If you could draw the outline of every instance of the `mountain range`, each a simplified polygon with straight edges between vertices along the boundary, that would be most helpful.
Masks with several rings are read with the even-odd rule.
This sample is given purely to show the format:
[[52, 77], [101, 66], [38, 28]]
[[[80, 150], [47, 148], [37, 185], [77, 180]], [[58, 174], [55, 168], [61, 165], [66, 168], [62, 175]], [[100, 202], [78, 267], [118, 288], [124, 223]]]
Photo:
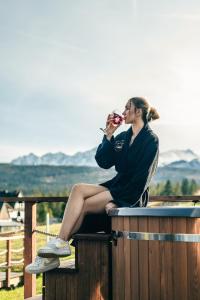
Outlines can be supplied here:
[[[97, 164], [94, 158], [97, 147], [92, 149], [84, 152], [78, 152], [73, 155], [69, 155], [61, 152], [55, 153], [47, 153], [41, 156], [38, 156], [32, 153], [17, 158], [11, 161], [12, 165], [36, 166], [40, 165], [63, 166], [84, 166], [97, 167]], [[160, 153], [159, 158], [159, 167], [169, 166], [175, 168], [179, 168], [200, 169], [200, 156], [196, 155], [190, 148], [185, 150], [172, 150]]]
[[[90, 150], [85, 152], [79, 152], [73, 155], [67, 155], [63, 153], [48, 153], [38, 158], [34, 153], [17, 158], [8, 164], [0, 164], [0, 189], [5, 190], [19, 190], [23, 191], [24, 195], [36, 195], [38, 191], [45, 194], [50, 193], [59, 193], [66, 189], [70, 189], [72, 185], [78, 182], [99, 183], [109, 180], [116, 174], [114, 167], [106, 170], [98, 167], [94, 159], [96, 148]], [[153, 179], [152, 183], [164, 182], [168, 179], [174, 182], [180, 182], [185, 178], [190, 180], [193, 179], [200, 185], [200, 158], [192, 150], [188, 149], [186, 150], [173, 150], [166, 152], [160, 154], [159, 166]]]

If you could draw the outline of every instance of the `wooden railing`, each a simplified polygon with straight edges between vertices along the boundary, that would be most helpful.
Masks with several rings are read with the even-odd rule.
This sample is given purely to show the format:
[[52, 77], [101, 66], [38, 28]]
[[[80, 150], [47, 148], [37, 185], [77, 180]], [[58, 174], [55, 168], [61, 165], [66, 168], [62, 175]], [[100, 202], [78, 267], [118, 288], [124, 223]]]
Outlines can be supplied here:
[[[35, 259], [36, 251], [36, 204], [42, 202], [67, 202], [68, 197], [24, 197], [20, 198], [11, 197], [7, 198], [1, 196], [0, 201], [11, 202], [25, 202], [25, 210], [24, 233], [24, 266], [28, 265]], [[191, 202], [194, 206], [198, 202], [200, 202], [200, 196], [150, 196], [150, 202]], [[36, 290], [36, 276], [24, 272], [24, 297], [25, 299], [29, 297], [35, 296]]]
[[24, 258], [23, 258], [19, 260], [12, 260], [12, 253], [18, 253], [23, 252], [24, 248], [24, 247], [17, 249], [13, 249], [12, 246], [12, 241], [17, 240], [24, 239], [24, 236], [22, 235], [13, 236], [9, 236], [4, 233], [0, 235], [0, 241], [5, 241], [6, 243], [6, 249], [0, 252], [0, 256], [5, 256], [6, 254], [6, 261], [1, 263], [0, 264], [0, 268], [5, 269], [6, 277], [6, 282], [5, 287], [9, 288], [11, 284], [11, 277], [12, 279], [11, 272], [11, 268], [15, 266], [22, 265], [24, 262]]

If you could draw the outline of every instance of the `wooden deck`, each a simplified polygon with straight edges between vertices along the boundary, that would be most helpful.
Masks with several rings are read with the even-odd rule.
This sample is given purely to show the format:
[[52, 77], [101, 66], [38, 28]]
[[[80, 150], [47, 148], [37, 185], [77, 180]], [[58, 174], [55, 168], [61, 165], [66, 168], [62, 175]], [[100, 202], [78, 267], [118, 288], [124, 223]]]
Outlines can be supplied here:
[[[11, 272], [10, 275], [10, 285], [17, 286], [22, 279], [23, 275], [23, 272]], [[6, 272], [0, 272], [0, 288], [6, 287]]]

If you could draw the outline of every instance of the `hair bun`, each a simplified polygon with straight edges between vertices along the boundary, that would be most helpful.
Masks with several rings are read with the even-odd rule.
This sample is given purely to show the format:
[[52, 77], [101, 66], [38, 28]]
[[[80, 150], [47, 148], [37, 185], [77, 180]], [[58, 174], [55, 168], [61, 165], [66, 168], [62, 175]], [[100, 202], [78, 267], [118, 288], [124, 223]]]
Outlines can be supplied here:
[[157, 111], [154, 107], [150, 107], [150, 110], [148, 116], [148, 120], [149, 122], [153, 120], [159, 119], [160, 117]]

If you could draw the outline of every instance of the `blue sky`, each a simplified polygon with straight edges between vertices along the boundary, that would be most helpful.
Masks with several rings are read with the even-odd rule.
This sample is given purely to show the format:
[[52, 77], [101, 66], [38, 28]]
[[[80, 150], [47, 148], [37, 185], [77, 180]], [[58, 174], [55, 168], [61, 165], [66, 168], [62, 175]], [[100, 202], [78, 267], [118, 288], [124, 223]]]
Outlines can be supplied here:
[[[0, 3], [0, 103], [1, 110], [0, 127], [1, 142], [0, 147], [0, 162], [7, 162], [16, 157], [33, 152], [39, 156], [47, 152], [56, 152], [61, 151], [69, 154], [90, 149], [98, 145], [103, 137], [99, 128], [104, 126], [107, 114], [114, 109], [123, 110], [127, 100], [133, 96], [145, 96], [161, 115], [161, 119], [152, 123], [152, 127], [159, 136], [161, 151], [190, 148], [200, 155], [200, 141], [198, 137], [200, 126], [200, 89], [199, 85], [200, 71], [200, 1], [170, 0], [166, 1], [154, 0], [109, 0], [43, 1], [2, 1]], [[128, 129], [124, 124], [118, 132]]]

